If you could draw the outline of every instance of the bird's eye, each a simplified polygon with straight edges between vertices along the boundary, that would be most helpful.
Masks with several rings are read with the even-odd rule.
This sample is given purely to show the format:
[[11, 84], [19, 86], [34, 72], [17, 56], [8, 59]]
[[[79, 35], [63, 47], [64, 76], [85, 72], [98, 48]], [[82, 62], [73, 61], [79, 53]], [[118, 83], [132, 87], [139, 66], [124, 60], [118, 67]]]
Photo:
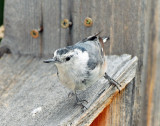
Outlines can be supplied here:
[[66, 61], [69, 61], [70, 59], [70, 57], [66, 57]]

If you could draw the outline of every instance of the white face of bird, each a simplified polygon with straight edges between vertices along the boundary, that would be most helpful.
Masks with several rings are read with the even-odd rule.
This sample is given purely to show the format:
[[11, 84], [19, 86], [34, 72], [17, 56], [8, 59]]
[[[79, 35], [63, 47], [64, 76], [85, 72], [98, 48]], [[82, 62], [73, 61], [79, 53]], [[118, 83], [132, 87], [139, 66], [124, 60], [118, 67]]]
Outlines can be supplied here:
[[63, 48], [56, 50], [54, 53], [54, 57], [52, 58], [56, 60], [55, 64], [65, 64], [72, 61], [73, 63], [73, 59], [77, 56], [76, 55], [73, 50], [71, 50], [64, 48]]
[[52, 59], [46, 60], [43, 62], [48, 63], [52, 62], [55, 63], [56, 66], [66, 66], [73, 67], [71, 66], [76, 65], [78, 66], [76, 67], [80, 67], [77, 65], [79, 65], [83, 64], [88, 62], [88, 58], [89, 58], [88, 54], [85, 50], [79, 49], [75, 48], [77, 49], [67, 48], [60, 48], [62, 49], [57, 49], [54, 53], [54, 57]]

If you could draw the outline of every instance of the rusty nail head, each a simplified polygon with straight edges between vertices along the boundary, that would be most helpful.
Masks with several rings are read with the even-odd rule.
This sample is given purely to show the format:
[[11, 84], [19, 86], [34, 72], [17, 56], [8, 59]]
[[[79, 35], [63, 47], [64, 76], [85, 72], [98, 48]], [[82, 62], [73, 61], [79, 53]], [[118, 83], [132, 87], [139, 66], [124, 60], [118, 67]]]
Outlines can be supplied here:
[[90, 17], [86, 17], [84, 21], [84, 25], [87, 27], [88, 27], [92, 26], [93, 22], [91, 18]]
[[68, 19], [65, 19], [61, 21], [61, 27], [63, 28], [67, 28], [72, 25], [72, 21], [71, 23]]
[[43, 27], [39, 27], [41, 28], [31, 30], [31, 32], [30, 33], [33, 38], [38, 38], [39, 37], [39, 33], [43, 31]]

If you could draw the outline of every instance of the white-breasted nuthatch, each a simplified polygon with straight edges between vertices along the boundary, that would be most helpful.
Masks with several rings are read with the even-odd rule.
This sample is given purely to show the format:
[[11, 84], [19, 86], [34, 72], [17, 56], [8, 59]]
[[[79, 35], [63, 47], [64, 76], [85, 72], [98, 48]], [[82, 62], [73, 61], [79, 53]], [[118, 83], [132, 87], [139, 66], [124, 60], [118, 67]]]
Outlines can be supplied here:
[[[99, 33], [84, 39], [80, 41], [74, 45], [58, 49], [54, 52], [54, 56], [52, 59], [46, 60], [43, 62], [46, 63], [54, 62], [57, 68], [57, 74], [62, 84], [71, 89], [76, 93], [77, 90], [84, 90], [93, 84], [103, 76], [107, 79], [113, 84], [116, 85], [120, 92], [118, 85], [120, 86], [121, 85], [114, 80], [109, 77], [106, 72], [107, 65], [105, 57], [104, 46], [104, 42], [105, 42], [110, 38], [103, 38], [99, 37], [100, 31]], [[77, 102], [79, 102], [77, 95], [76, 96]]]

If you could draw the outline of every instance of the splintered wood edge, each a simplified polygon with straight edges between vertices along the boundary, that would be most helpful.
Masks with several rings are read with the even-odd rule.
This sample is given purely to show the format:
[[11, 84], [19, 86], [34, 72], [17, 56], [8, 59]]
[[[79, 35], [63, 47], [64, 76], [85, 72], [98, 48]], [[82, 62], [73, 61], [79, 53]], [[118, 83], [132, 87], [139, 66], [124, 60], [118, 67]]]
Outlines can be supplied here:
[[[67, 125], [78, 126], [86, 126], [90, 125], [97, 116], [102, 112], [104, 108], [110, 104], [114, 96], [119, 92], [117, 88], [115, 86], [111, 85], [108, 89], [105, 89], [105, 90], [95, 102], [85, 111], [80, 115], [79, 116], [72, 119], [72, 123], [69, 121]], [[115, 80], [119, 82], [122, 86], [120, 89], [123, 90], [134, 77], [135, 77], [137, 64], [138, 59], [135, 55], [135, 57], [128, 61], [117, 73], [113, 78], [115, 78]]]

